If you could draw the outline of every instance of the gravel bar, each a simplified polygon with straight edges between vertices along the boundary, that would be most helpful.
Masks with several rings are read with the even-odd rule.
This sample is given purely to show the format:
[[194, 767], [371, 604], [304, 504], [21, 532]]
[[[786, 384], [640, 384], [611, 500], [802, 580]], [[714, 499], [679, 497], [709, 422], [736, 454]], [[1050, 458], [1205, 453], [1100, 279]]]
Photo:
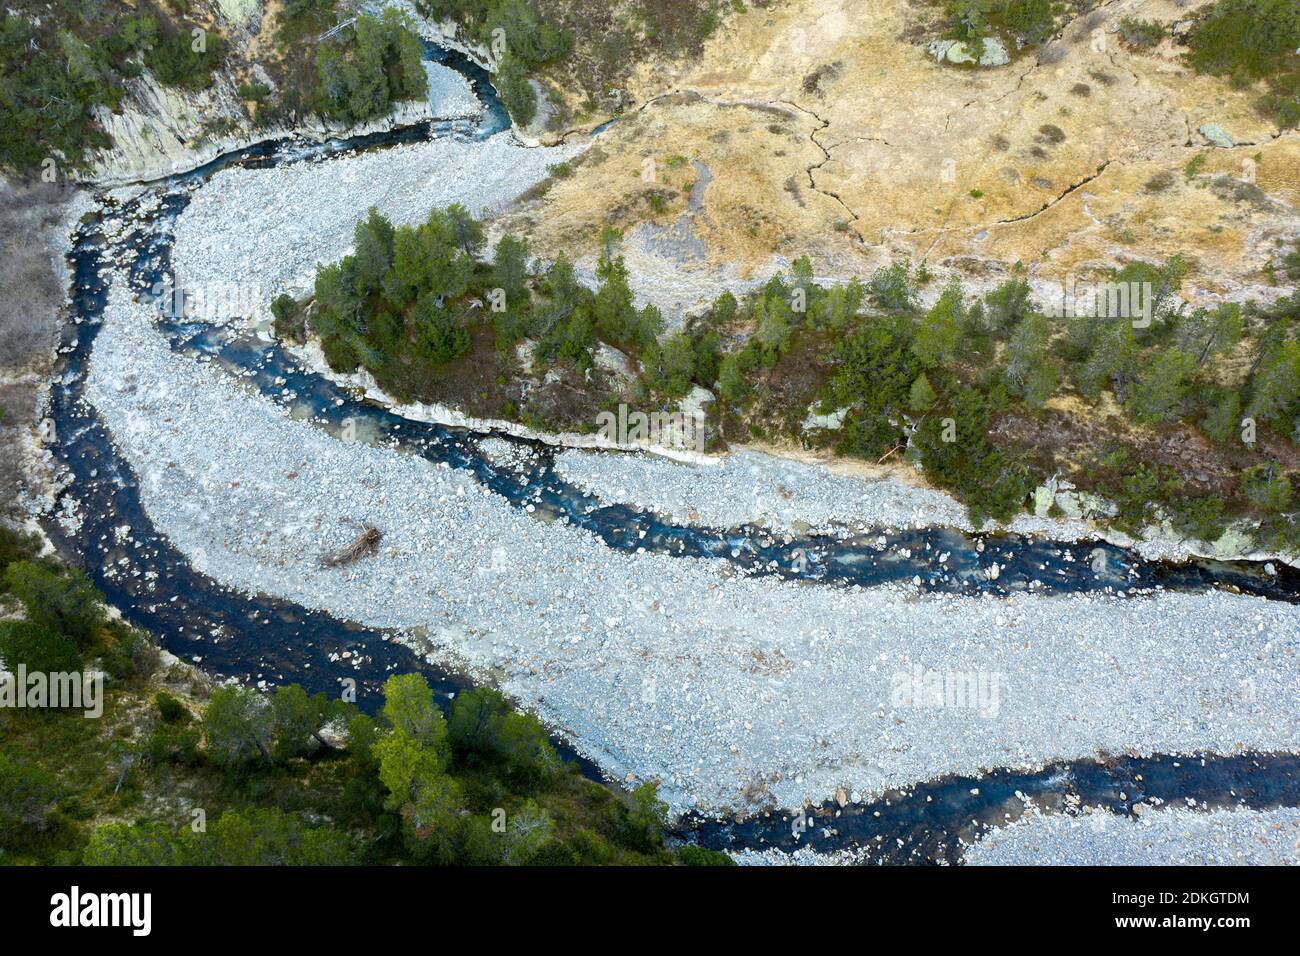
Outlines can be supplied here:
[[218, 172], [196, 192], [176, 224], [173, 263], [178, 287], [189, 289], [241, 287], [256, 290], [261, 309], [253, 319], [269, 320], [269, 300], [281, 292], [300, 293], [311, 288], [317, 263], [334, 263], [352, 250], [354, 226], [373, 205], [396, 225], [423, 222], [432, 208], [458, 202], [479, 218], [498, 210], [547, 175], [547, 167], [580, 153], [582, 145], [547, 148], [522, 146], [509, 132], [480, 141], [446, 137], [332, 158], [253, 169], [233, 167]]
[[1201, 811], [1173, 807], [1143, 812], [1135, 818], [1095, 809], [1078, 815], [1032, 813], [1003, 829], [993, 830], [964, 852], [965, 864], [991, 866], [1014, 865], [1161, 866], [1300, 865], [1300, 808], [1282, 808], [1264, 811], [1245, 809]]
[[[1103, 595], [983, 597], [919, 595], [907, 587], [833, 588], [738, 574], [728, 562], [613, 551], [587, 532], [529, 515], [459, 472], [392, 450], [333, 439], [205, 362], [171, 351], [151, 323], [148, 305], [133, 304], [115, 283], [91, 360], [86, 392], [140, 479], [143, 505], [158, 528], [213, 578], [246, 591], [268, 593], [363, 624], [404, 629], [411, 646], [501, 687], [622, 782], [658, 778], [671, 808], [742, 811], [824, 800], [842, 786], [858, 801], [938, 775], [1119, 753], [1290, 750], [1300, 747], [1300, 612], [1288, 604], [1216, 592], [1125, 599]], [[899, 680], [983, 676], [983, 699], [899, 697]], [[346, 568], [323, 569], [318, 557], [352, 540], [364, 521], [384, 532], [379, 554]]]

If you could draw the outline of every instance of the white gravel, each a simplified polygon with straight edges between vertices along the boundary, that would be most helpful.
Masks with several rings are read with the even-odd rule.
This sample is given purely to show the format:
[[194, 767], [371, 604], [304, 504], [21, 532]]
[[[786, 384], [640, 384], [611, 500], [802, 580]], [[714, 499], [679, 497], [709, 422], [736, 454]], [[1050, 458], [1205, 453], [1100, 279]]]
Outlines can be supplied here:
[[789, 853], [778, 849], [729, 851], [729, 854], [736, 863], [743, 866], [841, 866], [858, 865], [864, 862], [868, 852], [864, 850], [845, 850], [823, 853], [806, 846]]
[[[657, 454], [637, 453], [613, 456], [575, 448], [557, 455], [556, 471], [568, 481], [603, 500], [634, 503], [675, 523], [693, 523], [718, 528], [733, 528], [747, 524], [791, 534], [829, 534], [944, 526], [963, 531], [1004, 529], [1013, 533], [1062, 541], [1101, 539], [1135, 551], [1143, 559], [1180, 561], [1199, 556], [1225, 558], [1209, 543], [1176, 537], [1171, 530], [1152, 526], [1142, 540], [1088, 520], [1018, 514], [1004, 527], [990, 520], [977, 530], [969, 520], [965, 506], [946, 492], [912, 484], [890, 473], [879, 477], [838, 473], [821, 464], [776, 456], [746, 448], [703, 460], [673, 460]], [[1296, 558], [1267, 553], [1239, 555], [1257, 561], [1294, 562]]]
[[[1093, 756], [1097, 752], [1295, 750], [1300, 744], [1300, 614], [1287, 604], [1219, 593], [1125, 600], [1096, 596], [982, 598], [917, 595], [905, 588], [833, 589], [763, 578], [736, 578], [726, 562], [613, 552], [584, 531], [536, 520], [458, 473], [394, 452], [336, 440], [239, 388], [215, 368], [172, 353], [148, 323], [148, 309], [128, 303], [116, 287], [92, 358], [87, 391], [141, 480], [143, 502], [159, 529], [223, 583], [281, 597], [368, 625], [410, 628], [415, 646], [427, 635], [437, 659], [463, 664], [537, 712], [618, 780], [659, 778], [672, 809], [792, 806], [825, 799], [840, 786], [869, 799], [890, 788], [946, 774]], [[928, 706], [891, 699], [891, 682], [914, 669], [976, 673], [999, 682], [993, 707]], [[345, 519], [371, 522], [385, 534], [379, 555], [346, 569], [323, 570], [317, 557], [356, 535]]]
[[426, 60], [423, 64], [428, 82], [427, 98], [432, 116], [445, 119], [480, 116], [484, 111], [469, 81], [460, 73], [439, 63]]
[[1137, 819], [1095, 809], [1080, 815], [1031, 813], [1007, 827], [992, 831], [964, 852], [966, 865], [1216, 866], [1225, 865], [1300, 865], [1300, 809], [1288, 808], [1259, 811], [1245, 809], [1197, 811], [1182, 808], [1146, 809]]
[[963, 507], [945, 493], [910, 486], [892, 478], [874, 480], [833, 473], [821, 465], [780, 458], [750, 450], [733, 451], [712, 467], [699, 467], [646, 454], [607, 454], [569, 449], [556, 457], [556, 471], [561, 477], [605, 500], [633, 503], [654, 511], [676, 523], [732, 528], [750, 524], [778, 531], [825, 533], [840, 528], [866, 529], [938, 525], [960, 527], [967, 524]]
[[433, 207], [459, 202], [476, 216], [485, 216], [499, 209], [547, 175], [546, 167], [581, 152], [581, 144], [550, 148], [522, 146], [507, 132], [479, 141], [465, 141], [449, 137], [318, 161], [307, 161], [259, 169], [233, 168], [219, 172], [196, 191], [177, 223], [172, 260], [178, 286], [188, 290], [246, 288], [261, 310], [252, 319], [268, 320], [270, 299], [281, 292], [301, 293], [311, 287], [317, 263], [333, 263], [351, 251], [354, 227], [373, 205], [397, 225], [422, 222]]

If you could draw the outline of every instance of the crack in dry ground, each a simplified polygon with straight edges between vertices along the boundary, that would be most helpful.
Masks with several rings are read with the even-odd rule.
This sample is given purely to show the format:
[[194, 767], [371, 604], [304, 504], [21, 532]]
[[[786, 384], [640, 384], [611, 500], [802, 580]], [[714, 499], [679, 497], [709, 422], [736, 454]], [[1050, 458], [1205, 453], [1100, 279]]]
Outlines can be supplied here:
[[825, 166], [832, 158], [831, 150], [824, 145], [817, 139], [817, 135], [830, 127], [831, 123], [813, 111], [791, 101], [781, 100], [776, 102], [789, 106], [812, 117], [822, 125], [809, 133], [809, 139], [825, 156], [821, 162], [806, 167], [810, 187], [816, 192], [834, 199], [850, 216], [853, 222], [861, 218], [837, 193], [819, 186], [815, 178], [815, 171]]
[[1069, 187], [1055, 198], [1044, 205], [1036, 211], [1020, 216], [995, 221], [992, 225], [1010, 224], [1029, 220], [1039, 215], [1058, 204], [1071, 194], [1099, 177], [1115, 160], [1109, 159], [1100, 164], [1095, 172]]

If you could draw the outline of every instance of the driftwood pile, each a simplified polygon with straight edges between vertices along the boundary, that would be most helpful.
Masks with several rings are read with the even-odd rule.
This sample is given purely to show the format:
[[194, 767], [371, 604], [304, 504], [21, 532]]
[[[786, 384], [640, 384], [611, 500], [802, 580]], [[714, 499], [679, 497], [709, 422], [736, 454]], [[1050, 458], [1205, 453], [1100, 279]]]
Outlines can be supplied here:
[[321, 557], [320, 562], [322, 567], [331, 568], [345, 566], [376, 553], [383, 534], [373, 526], [365, 524], [356, 538], [349, 544]]

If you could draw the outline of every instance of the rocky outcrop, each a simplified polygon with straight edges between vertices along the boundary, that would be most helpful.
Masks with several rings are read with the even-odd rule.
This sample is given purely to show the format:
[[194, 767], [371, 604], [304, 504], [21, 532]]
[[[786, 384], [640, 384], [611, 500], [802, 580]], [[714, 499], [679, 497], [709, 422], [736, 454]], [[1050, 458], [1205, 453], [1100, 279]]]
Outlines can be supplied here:
[[130, 105], [120, 114], [106, 113], [99, 118], [114, 140], [114, 149], [99, 152], [82, 181], [99, 185], [114, 185], [154, 179], [198, 166], [232, 150], [291, 135], [319, 142], [341, 135], [357, 135], [411, 125], [434, 117], [428, 100], [402, 102], [383, 117], [358, 125], [329, 121], [317, 116], [307, 116], [294, 125], [255, 126], [244, 111], [229, 76], [219, 76], [210, 89], [195, 94], [163, 87], [147, 74], [132, 82]]
[[89, 184], [116, 185], [158, 178], [203, 164], [230, 150], [290, 135], [321, 141], [343, 134], [356, 135], [410, 125], [433, 117], [433, 109], [427, 100], [398, 103], [389, 114], [360, 125], [328, 121], [316, 116], [301, 117], [291, 125], [257, 126], [239, 96], [238, 66], [249, 64], [250, 75], [267, 83], [269, 79], [256, 63], [257, 51], [268, 44], [263, 6], [258, 0], [215, 0], [213, 15], [229, 46], [228, 67], [214, 74], [212, 84], [202, 92], [162, 86], [149, 71], [124, 83], [125, 101], [116, 111], [98, 107], [96, 118], [113, 140], [113, 148], [95, 152], [81, 180]]

